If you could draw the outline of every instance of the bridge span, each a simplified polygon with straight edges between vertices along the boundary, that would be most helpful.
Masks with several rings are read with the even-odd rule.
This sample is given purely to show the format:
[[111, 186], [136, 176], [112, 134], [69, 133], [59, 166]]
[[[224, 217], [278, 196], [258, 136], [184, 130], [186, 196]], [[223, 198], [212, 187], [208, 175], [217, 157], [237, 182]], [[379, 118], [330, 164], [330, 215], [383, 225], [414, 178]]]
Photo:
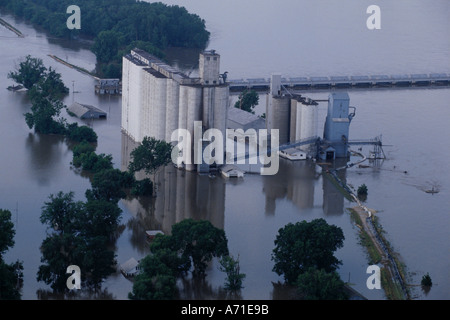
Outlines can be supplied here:
[[[302, 77], [282, 78], [281, 82], [284, 87], [299, 90], [317, 89], [348, 88], [394, 87], [401, 87], [446, 86], [450, 85], [450, 73], [431, 73], [429, 74], [410, 74], [388, 75], [352, 76], [309, 77]], [[230, 87], [230, 91], [240, 92], [246, 89], [263, 90], [268, 90], [270, 87], [270, 78], [254, 78], [252, 79], [234, 79], [227, 80]]]

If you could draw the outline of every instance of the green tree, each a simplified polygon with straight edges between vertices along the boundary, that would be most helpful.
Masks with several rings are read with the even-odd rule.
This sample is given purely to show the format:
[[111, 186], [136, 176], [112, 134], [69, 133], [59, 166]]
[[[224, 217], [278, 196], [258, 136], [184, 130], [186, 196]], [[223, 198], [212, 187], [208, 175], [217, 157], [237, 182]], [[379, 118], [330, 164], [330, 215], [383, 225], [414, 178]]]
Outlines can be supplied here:
[[289, 223], [283, 228], [279, 229], [272, 255], [272, 259], [275, 263], [273, 269], [273, 271], [280, 275], [284, 275], [285, 281], [290, 284], [294, 283], [297, 279], [299, 274], [303, 273], [310, 267], [314, 267], [318, 269], [323, 269], [328, 272], [334, 271], [341, 263], [334, 255], [334, 251], [343, 246], [344, 236], [342, 229], [333, 225], [328, 225], [324, 219], [320, 218], [310, 222], [304, 221], [293, 224]]
[[206, 270], [207, 264], [211, 261], [213, 257], [220, 257], [228, 255], [228, 242], [224, 230], [216, 228], [208, 220], [200, 220], [186, 219], [173, 225], [171, 238], [176, 250], [182, 252], [182, 257], [191, 259], [194, 267], [193, 276], [204, 276]]
[[360, 196], [367, 196], [368, 194], [368, 189], [366, 185], [364, 184], [363, 184], [359, 186], [357, 190], [357, 195]]
[[71, 140], [75, 142], [83, 142], [83, 141], [91, 143], [96, 143], [98, 139], [98, 137], [95, 131], [91, 128], [85, 125], [81, 126], [79, 126], [77, 122], [67, 125], [67, 137]]
[[85, 140], [81, 142], [76, 144], [73, 148], [72, 150], [73, 152], [73, 157], [76, 158], [80, 156], [81, 154], [95, 152], [95, 146]]
[[17, 83], [22, 84], [25, 88], [30, 89], [37, 83], [38, 83], [45, 74], [47, 70], [43, 63], [42, 59], [34, 58], [27, 54], [24, 61], [19, 62], [19, 67], [16, 68], [16, 71], [12, 71], [8, 73], [7, 77], [14, 80]]
[[422, 277], [421, 284], [422, 286], [431, 287], [432, 285], [432, 281], [430, 276], [428, 272], [427, 274]]
[[28, 92], [29, 97], [33, 100], [37, 95], [47, 98], [52, 99], [60, 99], [65, 95], [69, 93], [69, 89], [65, 85], [61, 78], [61, 74], [57, 73], [51, 66], [48, 70], [46, 70], [39, 80]]
[[3, 255], [8, 249], [14, 245], [14, 237], [15, 233], [13, 221], [12, 223], [11, 218], [11, 211], [7, 210], [0, 209], [0, 262], [1, 260]]
[[31, 129], [34, 127], [35, 132], [45, 134], [66, 134], [65, 119], [60, 118], [55, 120], [55, 117], [58, 117], [62, 108], [64, 107], [62, 102], [58, 100], [51, 100], [39, 95], [35, 96], [32, 102], [31, 112], [25, 113], [25, 120], [29, 128]]
[[112, 155], [98, 154], [98, 155], [94, 152], [85, 152], [76, 156], [74, 153], [72, 164], [77, 168], [82, 168], [82, 170], [89, 171], [95, 173], [107, 169], [112, 169], [113, 167], [112, 159]]
[[127, 172], [123, 172], [118, 169], [109, 168], [99, 171], [94, 174], [91, 184], [93, 190], [87, 190], [90, 191], [86, 193], [86, 198], [91, 199], [104, 200], [116, 203], [121, 199], [125, 198], [126, 194], [124, 190], [130, 188], [133, 184], [134, 178], [131, 174]]
[[144, 137], [142, 143], [132, 151], [130, 155], [131, 159], [128, 168], [130, 172], [134, 173], [139, 171], [144, 170], [146, 174], [151, 174], [155, 175], [158, 170], [171, 162], [171, 154], [173, 147], [171, 144], [166, 142], [162, 140], [158, 140], [152, 137]]
[[108, 247], [111, 234], [117, 227], [120, 216], [120, 210], [117, 205], [106, 201], [94, 201], [86, 203], [75, 201], [73, 192], [66, 193], [60, 192], [56, 195], [49, 196], [50, 201], [44, 203], [40, 219], [42, 223], [48, 225], [48, 235], [41, 245], [42, 259], [43, 264], [38, 268], [37, 279], [50, 285], [57, 292], [63, 292], [67, 290], [66, 283], [67, 277], [66, 270], [69, 265], [78, 265], [83, 271], [81, 275], [83, 284], [97, 288], [108, 275], [115, 271], [112, 266], [116, 263], [114, 253]]
[[112, 30], [105, 31], [101, 31], [97, 36], [91, 49], [96, 56], [98, 62], [105, 62], [107, 63], [114, 59], [118, 51], [120, 38], [124, 36], [120, 33]]
[[240, 273], [239, 259], [235, 259], [228, 255], [222, 257], [220, 261], [220, 269], [222, 272], [226, 272], [227, 276], [225, 283], [225, 289], [232, 291], [240, 290], [242, 288], [242, 284], [243, 280], [247, 275]]
[[305, 300], [346, 300], [349, 298], [347, 293], [345, 291], [345, 287], [344, 283], [340, 278], [337, 272], [327, 272], [323, 269], [309, 268], [306, 271], [299, 275], [295, 284], [298, 288], [300, 294], [303, 295]]
[[23, 281], [23, 263], [18, 261], [12, 264], [7, 264], [0, 260], [0, 300], [20, 300], [21, 298], [20, 288]]
[[166, 249], [160, 249], [156, 253], [148, 255], [139, 262], [140, 272], [135, 278], [132, 291], [129, 295], [129, 298], [133, 300], [164, 300], [173, 299], [176, 289], [176, 279], [178, 267], [180, 260], [176, 252]]
[[241, 93], [238, 100], [235, 104], [235, 108], [241, 109], [245, 111], [249, 112], [253, 114], [256, 113], [252, 110], [258, 105], [259, 101], [259, 96], [256, 91], [247, 89]]
[[12, 264], [8, 264], [3, 261], [3, 254], [10, 248], [14, 246], [14, 238], [15, 234], [14, 225], [11, 220], [11, 211], [0, 209], [0, 300], [18, 300], [21, 298], [20, 289], [23, 278], [23, 263], [18, 261]]

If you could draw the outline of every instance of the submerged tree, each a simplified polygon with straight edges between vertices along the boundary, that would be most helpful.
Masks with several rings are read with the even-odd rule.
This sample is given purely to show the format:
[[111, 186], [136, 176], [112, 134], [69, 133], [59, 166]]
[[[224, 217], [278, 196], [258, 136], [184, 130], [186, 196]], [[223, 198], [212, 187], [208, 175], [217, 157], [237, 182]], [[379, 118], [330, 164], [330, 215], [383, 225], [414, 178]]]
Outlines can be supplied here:
[[280, 229], [275, 241], [275, 247], [272, 254], [272, 259], [275, 263], [273, 271], [280, 275], [283, 275], [287, 283], [292, 284], [297, 280], [298, 276], [307, 270], [311, 267], [319, 269], [323, 269], [327, 272], [335, 271], [341, 263], [334, 255], [334, 251], [343, 246], [344, 236], [342, 229], [336, 226], [328, 224], [323, 218], [315, 219], [310, 222], [304, 221], [293, 224], [289, 223], [285, 227]]
[[16, 71], [9, 72], [7, 77], [14, 80], [15, 82], [23, 85], [27, 89], [31, 89], [34, 85], [40, 81], [45, 74], [47, 70], [43, 63], [42, 59], [36, 58], [31, 57], [31, 55], [27, 55], [24, 61], [21, 61], [19, 65], [16, 69]]
[[36, 95], [32, 102], [31, 112], [25, 113], [25, 120], [29, 128], [31, 129], [34, 127], [35, 132], [45, 134], [66, 134], [65, 119], [61, 118], [57, 118], [60, 114], [61, 109], [64, 107], [62, 101], [49, 99], [40, 95]]
[[5, 263], [3, 259], [3, 254], [14, 245], [14, 236], [15, 234], [14, 225], [11, 220], [11, 211], [0, 209], [0, 300], [19, 300], [21, 297], [20, 290], [23, 279], [23, 266], [22, 262], [16, 261], [15, 263], [9, 264]]
[[428, 272], [427, 274], [423, 276], [421, 281], [421, 285], [427, 287], [431, 287], [432, 285], [432, 281], [430, 276]]
[[163, 167], [171, 162], [171, 155], [173, 146], [169, 143], [162, 140], [158, 140], [152, 137], [144, 137], [144, 138], [141, 144], [130, 153], [131, 161], [128, 168], [132, 173], [144, 170], [146, 174], [155, 174], [159, 168]]
[[83, 271], [81, 275], [82, 283], [89, 287], [98, 288], [103, 280], [114, 271], [115, 258], [114, 252], [108, 249], [112, 233], [116, 228], [120, 219], [120, 210], [116, 204], [103, 200], [93, 200], [86, 203], [79, 201], [75, 201], [73, 192], [66, 193], [60, 192], [56, 195], [52, 195], [42, 208], [41, 221], [49, 227], [48, 235], [41, 245], [42, 259], [43, 264], [38, 269], [37, 280], [50, 285], [55, 292], [63, 292], [67, 289], [66, 284], [67, 276], [66, 271], [68, 266], [77, 265]]
[[239, 259], [235, 259], [228, 255], [221, 258], [220, 263], [220, 269], [222, 272], [226, 272], [227, 276], [225, 283], [225, 289], [232, 291], [236, 291], [242, 289], [243, 279], [247, 276], [240, 272]]
[[298, 288], [300, 294], [303, 295], [306, 300], [348, 300], [348, 295], [345, 291], [345, 287], [344, 283], [340, 278], [338, 273], [334, 271], [332, 272], [326, 272], [324, 269], [308, 268], [305, 272], [299, 275], [295, 284]]

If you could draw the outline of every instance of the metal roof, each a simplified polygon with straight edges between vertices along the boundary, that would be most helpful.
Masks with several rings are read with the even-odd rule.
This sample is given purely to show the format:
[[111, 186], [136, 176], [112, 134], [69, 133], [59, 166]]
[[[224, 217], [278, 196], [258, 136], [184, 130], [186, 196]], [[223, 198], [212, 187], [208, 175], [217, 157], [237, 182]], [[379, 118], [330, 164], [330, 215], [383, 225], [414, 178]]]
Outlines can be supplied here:
[[78, 117], [81, 119], [86, 114], [90, 112], [96, 113], [99, 115], [106, 116], [106, 112], [102, 110], [91, 105], [83, 104], [77, 103], [79, 102], [74, 102], [73, 104], [68, 107], [68, 110], [73, 113]]

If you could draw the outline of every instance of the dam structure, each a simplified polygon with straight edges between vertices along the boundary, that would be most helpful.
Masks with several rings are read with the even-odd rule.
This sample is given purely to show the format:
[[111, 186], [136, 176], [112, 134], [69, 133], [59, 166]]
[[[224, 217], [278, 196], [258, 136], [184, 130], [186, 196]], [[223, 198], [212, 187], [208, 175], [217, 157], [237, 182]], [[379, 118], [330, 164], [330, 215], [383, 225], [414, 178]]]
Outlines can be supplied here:
[[[139, 143], [146, 137], [152, 137], [158, 140], [163, 140], [170, 143], [172, 139], [172, 134], [178, 129], [185, 129], [194, 137], [195, 122], [202, 121], [202, 135], [206, 130], [214, 128], [225, 133], [227, 126], [227, 112], [229, 105], [229, 87], [220, 73], [220, 56], [214, 49], [200, 53], [199, 62], [199, 78], [192, 78], [186, 75], [145, 51], [138, 49], [134, 49], [123, 58], [122, 97], [122, 112], [121, 129], [134, 141]], [[192, 138], [188, 147], [192, 152], [183, 153], [183, 157], [191, 157], [180, 164], [187, 171], [203, 170], [204, 164], [194, 164], [194, 140]]]

